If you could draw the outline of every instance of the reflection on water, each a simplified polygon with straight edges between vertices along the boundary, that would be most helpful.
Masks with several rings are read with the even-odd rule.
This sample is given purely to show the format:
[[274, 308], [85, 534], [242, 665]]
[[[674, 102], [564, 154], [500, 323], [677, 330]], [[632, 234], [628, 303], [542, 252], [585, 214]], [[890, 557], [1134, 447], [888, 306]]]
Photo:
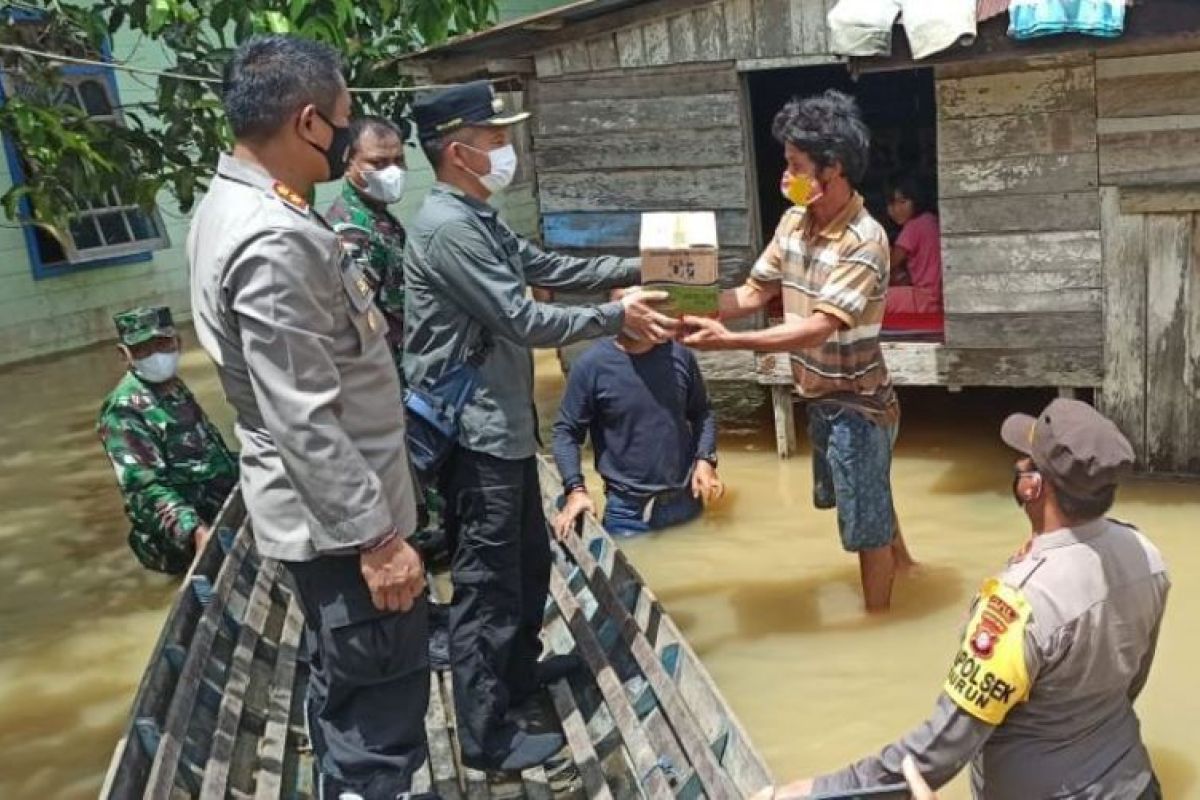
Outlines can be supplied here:
[[[891, 615], [868, 619], [862, 612], [856, 563], [838, 546], [833, 513], [813, 510], [807, 456], [781, 462], [774, 456], [769, 407], [754, 386], [715, 387], [722, 423], [721, 471], [731, 489], [700, 521], [673, 532], [622, 543], [689, 637], [762, 751], [782, 778], [833, 769], [902, 733], [930, 710], [973, 588], [1022, 542], [1022, 519], [1008, 495], [1011, 456], [995, 438], [997, 423], [1010, 408], [1034, 409], [1045, 397], [1035, 394], [915, 392], [904, 395], [905, 415], [894, 476], [902, 525], [922, 568], [898, 583]], [[173, 589], [173, 581], [141, 571], [123, 543], [127, 530], [113, 476], [91, 429], [100, 403], [121, 372], [108, 347], [0, 372], [0, 591], [0, 798], [94, 798]], [[1157, 663], [1139, 707], [1149, 745], [1169, 798], [1200, 797], [1193, 726], [1200, 713], [1189, 670], [1199, 653], [1185, 626], [1200, 609], [1200, 590], [1185, 579], [1200, 572], [1200, 542], [1190, 539], [1200, 507], [1200, 487], [1142, 482], [1123, 490], [1116, 515], [1137, 522], [1164, 550], [1176, 579]], [[227, 431], [230, 420], [209, 365], [193, 346], [183, 358], [183, 375], [218, 424]], [[551, 356], [539, 356], [538, 402], [547, 431], [562, 384]], [[967, 795], [961, 779], [942, 795], [953, 800]]]

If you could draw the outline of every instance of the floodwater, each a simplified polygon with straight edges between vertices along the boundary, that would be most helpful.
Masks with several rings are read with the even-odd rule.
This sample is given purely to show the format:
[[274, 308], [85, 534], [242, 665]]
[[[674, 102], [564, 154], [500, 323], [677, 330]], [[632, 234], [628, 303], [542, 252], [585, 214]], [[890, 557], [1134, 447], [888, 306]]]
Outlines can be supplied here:
[[[1023, 518], [1009, 497], [1011, 455], [995, 440], [998, 423], [1010, 409], [1036, 409], [1046, 396], [1035, 393], [905, 393], [905, 415], [894, 472], [899, 517], [921, 569], [897, 583], [891, 614], [869, 619], [861, 612], [856, 563], [838, 547], [833, 513], [813, 511], [807, 453], [782, 463], [775, 457], [769, 409], [754, 387], [714, 387], [722, 425], [720, 464], [730, 491], [704, 518], [684, 528], [623, 544], [697, 650], [754, 740], [781, 779], [832, 770], [896, 737], [930, 711], [973, 589], [1024, 540]], [[127, 528], [110, 468], [93, 433], [94, 413], [122, 371], [112, 349], [107, 346], [0, 371], [0, 645], [0, 799], [94, 798], [175, 586], [170, 579], [141, 571], [123, 542]], [[1139, 524], [1164, 550], [1175, 579], [1157, 662], [1139, 705], [1144, 731], [1169, 798], [1200, 798], [1200, 764], [1194, 722], [1200, 715], [1192, 670], [1200, 651], [1186, 626], [1200, 610], [1200, 588], [1187, 579], [1200, 573], [1200, 485], [1141, 481], [1122, 490], [1115, 515]], [[224, 431], [232, 422], [210, 365], [194, 345], [189, 345], [181, 373]], [[562, 384], [551, 355], [539, 356], [538, 401], [547, 430]], [[941, 793], [948, 800], [968, 796], [961, 778]]]

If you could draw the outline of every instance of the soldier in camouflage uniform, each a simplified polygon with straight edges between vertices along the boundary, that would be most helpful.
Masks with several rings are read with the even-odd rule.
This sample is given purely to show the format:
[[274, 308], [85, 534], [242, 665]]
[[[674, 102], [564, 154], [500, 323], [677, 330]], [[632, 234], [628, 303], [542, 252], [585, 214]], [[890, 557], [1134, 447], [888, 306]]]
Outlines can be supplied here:
[[140, 562], [149, 569], [173, 574], [184, 573], [208, 535], [208, 530], [225, 499], [238, 481], [237, 459], [176, 372], [179, 354], [179, 339], [168, 307], [134, 308], [114, 316], [119, 338], [119, 347], [130, 368], [102, 406], [96, 429], [114, 468], [132, 527], [127, 541]]
[[[406, 237], [404, 226], [388, 211], [388, 205], [399, 201], [403, 194], [406, 172], [404, 144], [409, 134], [406, 121], [400, 125], [376, 115], [353, 118], [350, 127], [351, 144], [341, 196], [332, 204], [326, 215], [345, 248], [358, 263], [374, 288], [376, 305], [388, 321], [388, 342], [402, 383], [404, 286], [402, 260]], [[445, 545], [438, 523], [443, 504], [435, 488], [425, 487], [418, 495], [420, 529], [413, 541], [428, 563], [437, 559]]]
[[408, 131], [382, 117], [364, 116], [353, 119], [350, 128], [351, 146], [342, 193], [325, 215], [348, 252], [360, 265], [375, 291], [376, 305], [388, 321], [388, 343], [403, 383], [402, 369], [404, 289], [402, 259], [406, 237], [403, 225], [388, 211], [388, 205], [399, 201], [403, 194], [406, 173], [404, 147]]

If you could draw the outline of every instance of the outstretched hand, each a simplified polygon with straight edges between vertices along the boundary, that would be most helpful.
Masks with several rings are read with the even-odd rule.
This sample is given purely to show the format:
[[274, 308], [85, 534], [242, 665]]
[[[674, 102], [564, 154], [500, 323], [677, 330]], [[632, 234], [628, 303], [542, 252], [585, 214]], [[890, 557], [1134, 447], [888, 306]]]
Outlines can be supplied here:
[[660, 344], [673, 338], [679, 327], [680, 322], [660, 312], [657, 308], [669, 301], [670, 297], [666, 292], [658, 290], [643, 290], [639, 291], [628, 291], [621, 297], [620, 302], [624, 308], [624, 319], [622, 331], [631, 338]]
[[683, 323], [687, 332], [682, 341], [686, 346], [700, 350], [710, 350], [731, 349], [733, 344], [731, 332], [718, 320], [706, 317], [688, 315], [683, 318]]

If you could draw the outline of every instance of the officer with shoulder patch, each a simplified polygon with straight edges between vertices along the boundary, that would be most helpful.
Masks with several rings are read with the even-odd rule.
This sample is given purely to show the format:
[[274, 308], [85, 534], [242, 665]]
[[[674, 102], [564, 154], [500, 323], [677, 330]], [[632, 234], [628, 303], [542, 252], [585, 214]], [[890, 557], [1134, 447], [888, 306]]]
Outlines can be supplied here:
[[402, 224], [390, 213], [388, 206], [400, 201], [403, 196], [406, 178], [404, 145], [408, 135], [406, 126], [378, 116], [359, 116], [351, 122], [348, 161], [342, 192], [326, 212], [326, 218], [340, 237], [348, 253], [358, 262], [370, 281], [375, 292], [377, 306], [388, 321], [387, 337], [398, 371], [402, 374], [404, 289], [403, 256], [406, 236]]
[[118, 347], [130, 368], [101, 407], [96, 430], [113, 466], [132, 527], [127, 541], [143, 567], [172, 574], [184, 573], [209, 535], [209, 528], [238, 478], [237, 460], [177, 372], [181, 344], [168, 307], [160, 306], [129, 309], [114, 316], [119, 338]]
[[1023, 455], [1017, 460], [1012, 494], [1032, 523], [1033, 535], [999, 576], [984, 582], [931, 718], [897, 742], [839, 772], [778, 789], [773, 796], [782, 800], [904, 782], [902, 763], [908, 753], [931, 786], [941, 787], [970, 761], [973, 795], [990, 800], [1031, 800], [1035, 798], [1149, 800], [1162, 797], [1133, 706], [1149, 675], [1170, 584], [1161, 554], [1145, 536], [1132, 527], [1105, 517], [1114, 500], [1119, 478], [1133, 462], [1133, 450], [1116, 426], [1086, 403], [1057, 398], [1036, 417], [1020, 414], [1007, 418], [1000, 433], [1005, 442]]
[[346, 165], [350, 100], [337, 53], [322, 43], [285, 36], [261, 36], [244, 41], [226, 67], [223, 101], [235, 142], [233, 153], [222, 157], [215, 177], [193, 220], [188, 240], [193, 308], [200, 340], [216, 363], [228, 399], [237, 411], [237, 432], [242, 444], [242, 486], [259, 553], [284, 563], [304, 612], [311, 673], [305, 707], [318, 770], [319, 797], [358, 800], [408, 799], [412, 775], [426, 757], [424, 718], [428, 698], [427, 617], [422, 562], [406, 539], [416, 527], [414, 493], [408, 467], [399, 381], [386, 339], [387, 323], [375, 306], [372, 282], [343, 250], [334, 231], [306, 202], [316, 184], [340, 178]]

